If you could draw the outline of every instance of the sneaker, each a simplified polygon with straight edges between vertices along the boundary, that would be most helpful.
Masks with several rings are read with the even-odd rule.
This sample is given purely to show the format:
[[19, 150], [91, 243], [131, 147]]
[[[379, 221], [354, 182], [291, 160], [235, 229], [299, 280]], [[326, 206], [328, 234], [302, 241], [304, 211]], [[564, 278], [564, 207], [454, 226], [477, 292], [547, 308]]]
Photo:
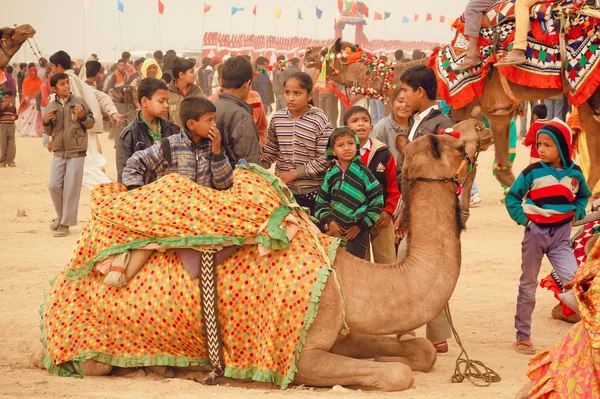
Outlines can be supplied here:
[[16, 163], [12, 162], [6, 165], [9, 167], [16, 167]]
[[481, 202], [481, 198], [479, 197], [478, 193], [474, 193], [476, 194], [471, 195], [470, 199], [470, 203], [471, 205], [475, 205]]
[[60, 227], [60, 220], [58, 218], [54, 218], [50, 226], [50, 230], [55, 231]]
[[69, 235], [69, 227], [67, 226], [60, 225], [59, 227], [53, 234], [54, 237], [65, 237]]

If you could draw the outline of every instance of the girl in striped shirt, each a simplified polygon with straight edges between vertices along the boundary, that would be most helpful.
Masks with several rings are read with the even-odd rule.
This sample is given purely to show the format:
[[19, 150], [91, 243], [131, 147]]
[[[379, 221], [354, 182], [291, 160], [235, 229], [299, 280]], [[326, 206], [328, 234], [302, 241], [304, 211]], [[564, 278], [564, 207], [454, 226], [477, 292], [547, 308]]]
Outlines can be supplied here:
[[325, 158], [325, 153], [332, 130], [332, 125], [322, 110], [311, 105], [313, 86], [313, 80], [309, 75], [303, 72], [297, 72], [286, 78], [284, 85], [284, 97], [287, 108], [276, 112], [273, 116], [268, 129], [266, 142], [263, 152], [261, 164], [267, 170], [275, 162], [275, 173], [289, 188], [293, 193], [298, 204], [309, 209], [314, 215], [315, 199], [330, 164]]

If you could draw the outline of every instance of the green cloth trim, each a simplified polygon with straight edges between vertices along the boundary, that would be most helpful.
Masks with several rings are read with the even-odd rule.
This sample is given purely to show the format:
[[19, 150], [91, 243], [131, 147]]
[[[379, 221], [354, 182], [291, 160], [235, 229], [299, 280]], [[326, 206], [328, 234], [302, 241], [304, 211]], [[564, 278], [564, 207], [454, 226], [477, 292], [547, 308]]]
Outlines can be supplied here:
[[142, 114], [140, 110], [139, 116], [141, 120], [145, 123], [148, 128], [149, 132], [150, 135], [155, 142], [160, 140], [162, 137], [162, 129], [160, 121], [160, 118], [155, 118], [157, 119], [158, 131], [154, 131], [152, 124], [145, 120], [142, 116]]

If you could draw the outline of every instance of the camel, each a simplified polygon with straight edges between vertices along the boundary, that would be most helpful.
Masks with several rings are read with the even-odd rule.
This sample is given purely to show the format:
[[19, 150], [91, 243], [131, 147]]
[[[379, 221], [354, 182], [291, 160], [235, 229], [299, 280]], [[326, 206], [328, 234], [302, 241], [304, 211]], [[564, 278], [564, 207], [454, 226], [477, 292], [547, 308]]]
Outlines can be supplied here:
[[36, 31], [32, 26], [27, 24], [18, 26], [13, 29], [8, 27], [0, 28], [0, 40], [1, 38], [0, 47], [0, 69], [4, 70], [9, 64], [11, 59], [19, 50], [24, 42], [35, 35]]
[[[519, 102], [545, 99], [561, 94], [561, 91], [548, 89], [538, 89], [517, 85], [503, 78], [497, 69], [493, 68], [485, 77], [483, 95], [475, 99], [464, 108], [452, 110], [452, 117], [457, 120], [464, 120], [475, 117], [481, 112], [489, 121], [494, 137], [497, 164], [509, 165], [509, 134], [510, 122], [517, 110]], [[590, 188], [594, 187], [600, 179], [600, 115], [600, 93], [598, 89], [595, 94], [586, 102], [578, 108], [580, 120], [584, 129], [589, 152], [591, 168], [587, 183]], [[350, 87], [355, 84], [361, 84], [365, 79], [364, 73], [366, 68], [361, 62], [342, 67], [341, 60], [336, 59], [333, 64], [337, 70], [345, 72], [335, 75], [328, 62], [327, 71], [328, 77], [337, 83]], [[429, 65], [430, 59], [427, 58], [415, 61], [396, 64], [392, 81], [393, 85], [399, 86], [401, 73], [410, 67], [416, 65]], [[326, 53], [328, 49], [310, 48], [305, 55], [305, 64], [309, 67], [319, 67], [322, 58]], [[515, 179], [511, 167], [496, 169], [496, 177], [499, 182], [507, 186], [511, 186]], [[338, 53], [352, 44], [338, 39], [332, 46], [332, 52]], [[374, 88], [379, 89], [378, 82], [374, 82]]]
[[[294, 383], [320, 387], [340, 385], [356, 388], [386, 391], [400, 391], [412, 387], [414, 380], [413, 371], [427, 372], [433, 367], [437, 354], [431, 343], [422, 337], [400, 342], [394, 335], [414, 330], [436, 317], [445, 307], [452, 294], [459, 276], [461, 261], [460, 235], [463, 227], [458, 212], [457, 187], [451, 179], [456, 173], [459, 182], [474, 178], [468, 172], [467, 163], [476, 158], [476, 154], [487, 149], [492, 141], [492, 133], [476, 120], [467, 120], [456, 125], [455, 130], [461, 132], [460, 140], [448, 135], [431, 135], [418, 139], [406, 146], [403, 170], [403, 192], [407, 201], [409, 234], [408, 255], [402, 263], [385, 265], [370, 263], [356, 258], [342, 250], [338, 250], [334, 264], [335, 274], [330, 276], [323, 291], [317, 316], [307, 335], [298, 363]], [[111, 371], [112, 366], [92, 360], [79, 363], [85, 376], [104, 375]], [[176, 371], [176, 375], [198, 380], [201, 370], [189, 368]], [[44, 353], [42, 349], [35, 355], [37, 365]], [[345, 322], [349, 328], [349, 334], [344, 330]], [[411, 311], [402, 313], [405, 308]]]

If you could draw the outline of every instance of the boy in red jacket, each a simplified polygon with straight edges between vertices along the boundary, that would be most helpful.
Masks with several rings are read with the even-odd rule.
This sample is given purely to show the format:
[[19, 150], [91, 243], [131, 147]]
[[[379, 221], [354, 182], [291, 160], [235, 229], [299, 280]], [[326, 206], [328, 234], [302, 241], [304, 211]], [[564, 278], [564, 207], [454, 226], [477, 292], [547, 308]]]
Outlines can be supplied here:
[[530, 152], [530, 164], [540, 161], [540, 157], [537, 148], [537, 134], [541, 127], [543, 127], [549, 121], [545, 119], [548, 111], [546, 105], [542, 104], [537, 104], [532, 110], [533, 118], [533, 122], [530, 126], [529, 130], [523, 142], [523, 146], [531, 147]]
[[[378, 263], [389, 264], [396, 262], [393, 226], [392, 220], [400, 198], [400, 194], [397, 183], [396, 161], [386, 145], [378, 140], [369, 137], [373, 129], [370, 114], [365, 108], [358, 106], [352, 106], [346, 113], [344, 117], [344, 124], [356, 132], [359, 139], [361, 160], [375, 176], [382, 186], [384, 198], [384, 209], [374, 227], [370, 230], [374, 261]], [[367, 250], [367, 259], [370, 259], [370, 254]]]

